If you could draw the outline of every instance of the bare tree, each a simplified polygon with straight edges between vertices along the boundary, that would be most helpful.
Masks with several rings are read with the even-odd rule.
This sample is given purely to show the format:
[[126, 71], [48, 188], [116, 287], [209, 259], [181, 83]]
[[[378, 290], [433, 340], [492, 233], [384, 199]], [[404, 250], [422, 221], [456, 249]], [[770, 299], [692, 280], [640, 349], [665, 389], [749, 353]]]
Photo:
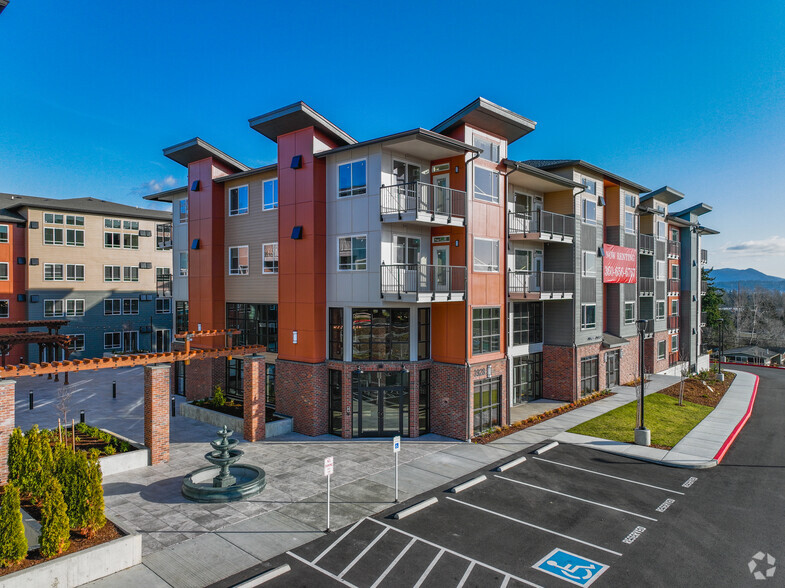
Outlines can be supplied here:
[[683, 362], [680, 368], [680, 381], [679, 394], [678, 405], [683, 407], [683, 396], [686, 378], [690, 375], [689, 365], [689, 361], [684, 361], [684, 354], [680, 354], [679, 360]]
[[70, 409], [71, 399], [75, 391], [74, 385], [69, 385], [67, 386], [61, 386], [57, 388], [56, 407], [62, 418], [63, 425], [67, 427], [67, 419]]

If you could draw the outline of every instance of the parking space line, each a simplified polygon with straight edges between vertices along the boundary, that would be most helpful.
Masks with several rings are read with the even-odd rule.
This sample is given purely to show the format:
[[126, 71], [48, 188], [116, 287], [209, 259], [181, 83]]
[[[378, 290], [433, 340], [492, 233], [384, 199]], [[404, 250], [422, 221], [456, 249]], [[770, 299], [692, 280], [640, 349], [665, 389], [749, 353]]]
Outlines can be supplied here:
[[416, 541], [413, 537], [408, 544], [404, 548], [372, 585], [371, 588], [376, 588], [384, 579], [387, 575], [394, 567], [403, 557], [408, 551]]
[[328, 547], [311, 562], [315, 565], [323, 557], [328, 553], [339, 543], [347, 536], [358, 526], [366, 519], [363, 518], [358, 521], [349, 529]]
[[357, 588], [356, 586], [348, 582], [326, 570], [316, 565], [315, 565], [291, 551], [287, 551], [286, 553], [304, 564], [337, 581], [346, 586], [353, 588]]
[[475, 505], [450, 497], [446, 497], [446, 499], [463, 505], [472, 508], [524, 525], [559, 537], [585, 545], [617, 556], [622, 556], [622, 553], [567, 535], [555, 531], [500, 513]]
[[508, 574], [503, 580], [502, 584], [501, 584], [500, 588], [506, 588], [509, 582], [510, 578], [510, 577]]
[[618, 480], [651, 488], [661, 490], [676, 494], [683, 495], [686, 493], [645, 483], [600, 472], [547, 459], [538, 457], [532, 457], [536, 460], [553, 464], [585, 472]]
[[540, 490], [576, 500], [594, 505], [645, 519], [652, 521], [657, 522], [657, 519], [644, 515], [605, 504], [593, 501], [557, 491], [517, 480], [507, 478], [503, 476], [495, 475], [495, 477], [506, 481]]
[[385, 529], [368, 544], [348, 565], [338, 576], [339, 579], [343, 578], [344, 575], [372, 548], [386, 533], [390, 529]]
[[437, 563], [445, 552], [444, 548], [440, 550], [436, 556], [431, 562], [421, 576], [413, 588], [419, 588], [436, 565]]
[[469, 576], [475, 565], [475, 561], [471, 561], [464, 574], [461, 579], [456, 588], [462, 588]]

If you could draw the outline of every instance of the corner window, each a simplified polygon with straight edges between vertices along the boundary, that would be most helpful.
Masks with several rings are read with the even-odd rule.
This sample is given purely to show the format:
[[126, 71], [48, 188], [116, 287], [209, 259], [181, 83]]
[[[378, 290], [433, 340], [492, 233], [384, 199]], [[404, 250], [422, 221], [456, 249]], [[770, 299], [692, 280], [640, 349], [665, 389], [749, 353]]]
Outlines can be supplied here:
[[248, 185], [229, 189], [229, 215], [231, 216], [235, 215], [248, 214]]
[[338, 271], [364, 271], [367, 269], [366, 246], [366, 235], [361, 236], [343, 237], [338, 238]]
[[594, 195], [596, 195], [597, 182], [584, 177], [581, 182], [585, 187], [585, 192]]
[[472, 354], [476, 355], [485, 353], [496, 352], [500, 351], [500, 308], [494, 307], [492, 308], [477, 308], [472, 310]]
[[7, 225], [0, 225], [0, 243], [8, 243], [9, 241], [9, 226]]
[[329, 308], [329, 359], [343, 361], [343, 335], [344, 331], [343, 318], [343, 308]]
[[179, 223], [186, 223], [188, 220], [188, 199], [182, 199], [177, 202], [179, 202], [178, 209], [179, 207]]
[[596, 211], [597, 205], [595, 201], [588, 199], [583, 199], [582, 208], [582, 216], [583, 222], [590, 224], [596, 224]]
[[474, 197], [479, 200], [497, 203], [499, 202], [499, 173], [479, 166], [474, 166]]
[[500, 144], [475, 134], [473, 137], [473, 146], [479, 148], [480, 150], [479, 158], [496, 163], [500, 162]]
[[263, 184], [263, 210], [270, 210], [278, 208], [278, 178], [266, 181]]
[[581, 329], [592, 329], [596, 327], [596, 304], [583, 304], [581, 307]]
[[624, 325], [630, 325], [635, 323], [635, 302], [624, 302]]
[[366, 159], [360, 160], [344, 164], [338, 166], [338, 196], [342, 197], [366, 194], [367, 190], [367, 180]]
[[278, 243], [263, 244], [263, 274], [277, 274], [279, 261], [278, 250]]
[[474, 258], [473, 269], [477, 272], [499, 272], [499, 241], [495, 240], [479, 238], [474, 238]]
[[661, 360], [665, 359], [666, 353], [666, 341], [664, 340], [660, 340], [662, 341], [658, 341], [657, 348], [657, 360]]
[[229, 247], [229, 275], [248, 275], [249, 271], [249, 257], [248, 246]]
[[583, 271], [582, 275], [585, 277], [596, 277], [596, 259], [597, 255], [595, 252], [587, 251], [583, 251]]

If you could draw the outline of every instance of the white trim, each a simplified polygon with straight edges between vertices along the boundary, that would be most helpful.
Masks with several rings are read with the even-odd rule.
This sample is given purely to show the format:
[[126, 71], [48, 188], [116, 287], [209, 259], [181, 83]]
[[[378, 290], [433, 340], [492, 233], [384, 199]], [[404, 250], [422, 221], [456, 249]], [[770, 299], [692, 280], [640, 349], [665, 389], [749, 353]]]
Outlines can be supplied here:
[[[63, 299], [44, 299], [44, 311], [43, 315], [45, 318], [60, 317], [64, 316], [65, 312], [65, 305]], [[46, 305], [50, 302], [56, 303], [53, 310], [56, 311], [52, 314], [47, 314], [46, 309]], [[56, 312], [57, 303], [60, 303], [60, 313]]]
[[71, 337], [82, 337], [82, 342], [81, 347], [77, 347], [76, 341], [74, 341], [74, 348], [70, 351], [75, 352], [85, 351], [86, 338], [84, 333], [64, 333]]
[[[368, 157], [363, 157], [361, 158], [353, 159], [348, 161], [336, 162], [336, 195], [337, 199], [340, 199], [359, 196], [368, 196]], [[340, 168], [346, 165], [350, 165], [350, 173], [352, 168], [352, 164], [356, 163], [364, 160], [365, 164], [365, 185], [363, 193], [341, 195], [340, 180]], [[350, 186], [349, 190], [350, 192], [354, 190], [354, 188]], [[352, 184], [353, 182], [353, 175], [352, 177]]]
[[[657, 342], [657, 359], [659, 360], [663, 360], [666, 358], [667, 354], [667, 340], [663, 339]], [[660, 345], [664, 346], [663, 347], [663, 352], [660, 356]]]
[[[336, 247], [336, 259], [337, 263], [336, 267], [338, 272], [351, 271], [367, 271], [368, 265], [368, 241], [367, 234], [356, 234], [354, 235], [347, 235], [337, 236]], [[340, 249], [340, 243], [341, 239], [350, 239], [350, 252], [353, 252], [353, 240], [356, 238], [365, 238], [365, 248], [366, 252], [365, 261], [365, 268], [361, 269], [353, 267], [347, 268], [341, 268], [340, 256], [341, 258]], [[349, 263], [354, 266], [354, 260]]]
[[[262, 186], [262, 197], [263, 211], [277, 210], [279, 206], [278, 200], [279, 196], [278, 185], [278, 177], [275, 178], [264, 180]], [[265, 188], [268, 183], [272, 183], [275, 182], [275, 206], [267, 206], [265, 199]]]
[[[155, 297], [155, 314], [171, 314], [172, 310], [171, 298], [167, 297]], [[168, 310], [159, 310], [159, 303], [160, 301], [168, 302]]]
[[[60, 246], [65, 244], [65, 238], [64, 227], [56, 227], [58, 226], [47, 227], [43, 227], [42, 235], [43, 245]], [[59, 244], [54, 237], [53, 233], [53, 243], [46, 243], [46, 232], [49, 228], [54, 231], [58, 230], [61, 231], [61, 238]]]
[[[84, 282], [86, 273], [84, 264], [65, 264], [65, 281]], [[76, 268], [81, 267], [82, 269], [82, 276], [81, 280], [76, 277], [69, 279], [68, 276], [68, 268], [70, 267], [74, 268], [74, 277], [77, 273]]]
[[121, 348], [124, 352], [127, 351], [133, 351], [133, 349], [129, 350], [125, 348], [125, 335], [131, 333], [136, 333], [136, 342], [137, 346], [135, 349], [139, 348], [139, 330], [131, 330], [129, 331], [122, 331], [121, 344]]
[[[500, 273], [501, 264], [500, 243], [499, 239], [494, 239], [482, 237], [478, 237], [474, 236], [472, 244], [472, 271], [478, 273]], [[478, 269], [477, 266], [476, 249], [477, 249], [476, 245], [478, 241], [484, 241], [489, 242], [495, 245], [492, 255], [495, 257], [495, 269]], [[488, 266], [493, 268], [493, 265]]]
[[3, 241], [1, 237], [2, 233], [0, 233], [0, 243], [9, 243], [10, 239], [10, 226], [6, 224], [0, 224], [0, 229], [5, 226], [6, 232], [6, 237]]
[[[76, 317], [85, 316], [85, 311], [86, 307], [84, 299], [65, 299], [65, 316]], [[76, 311], [76, 303], [82, 302], [81, 314]], [[72, 314], [70, 314], [68, 309], [69, 303], [73, 303], [74, 309]]]
[[[65, 271], [65, 264], [59, 263], [43, 263], [43, 281], [65, 281], [66, 276]], [[47, 271], [47, 267], [53, 268], [51, 272], [53, 277], [49, 280], [46, 276]], [[56, 270], [59, 265], [61, 278], [55, 278]]]
[[[122, 315], [130, 316], [139, 314], [139, 302], [138, 298], [122, 298]], [[130, 304], [131, 308], [128, 313], [125, 311], [126, 301], [130, 301], [132, 304]], [[133, 302], [136, 302], [136, 312], [133, 312], [133, 306]]]
[[[122, 266], [118, 265], [104, 265], [104, 277], [103, 282], [122, 282]], [[106, 268], [118, 268], [118, 279], [114, 279], [114, 270], [112, 270], [112, 279], [108, 280], [106, 278]]]
[[[279, 246], [278, 242], [271, 242], [267, 243], [262, 243], [262, 273], [268, 275], [274, 275], [279, 273]], [[276, 266], [274, 270], [268, 270], [265, 265], [266, 259], [265, 248], [269, 245], [275, 245], [275, 262]]]
[[[666, 300], [655, 300], [655, 320], [660, 320], [665, 319], [666, 313], [667, 311]], [[658, 312], [660, 302], [663, 306], [663, 313], [660, 315]]]
[[[189, 201], [188, 197], [184, 198], [178, 199], [177, 211], [178, 215], [178, 224], [187, 224], [189, 215]], [[182, 203], [185, 202], [185, 206], [186, 210], [185, 218], [182, 217]]]
[[[227, 189], [228, 216], [241, 216], [249, 213], [250, 205], [250, 192], [248, 183], [242, 185], [234, 186]], [[243, 188], [247, 189], [245, 197], [246, 199], [244, 211], [239, 206], [236, 212], [232, 212], [232, 206], [231, 199], [233, 190], [237, 190], [238, 196], [238, 206], [239, 204], [239, 191]]]
[[[104, 298], [104, 316], [117, 316], [122, 315], [123, 306], [121, 298]], [[111, 312], [107, 313], [107, 302], [110, 302], [112, 307]], [[118, 312], [115, 312], [115, 302], [118, 302]]]
[[[582, 303], [581, 307], [580, 328], [582, 331], [595, 329], [597, 326], [597, 302], [593, 303]], [[584, 324], [585, 315], [584, 312], [584, 308], [588, 307], [593, 306], [595, 310], [594, 317], [594, 322], [592, 325]]]
[[[104, 350], [111, 349], [122, 349], [123, 340], [122, 331], [118, 332], [119, 331], [112, 331], [108, 332], [104, 332]], [[119, 335], [119, 345], [115, 346], [115, 345], [106, 346], [106, 335], [110, 335], [115, 335], [115, 334]]]
[[[235, 276], [250, 275], [250, 250], [249, 245], [237, 245], [228, 247], [228, 275]], [[246, 248], [247, 265], [245, 266], [246, 270], [245, 272], [242, 271], [242, 267], [240, 264], [240, 260], [239, 249]], [[233, 272], [232, 268], [232, 249], [238, 249], [238, 270]]]
[[[636, 320], [636, 302], [632, 301], [624, 301], [624, 316], [623, 320], [625, 325], [631, 325], [635, 324]], [[626, 317], [626, 310], [629, 304], [633, 309], [633, 317], [631, 321], [628, 321]]]
[[[501, 200], [501, 188], [500, 183], [501, 175], [498, 170], [482, 165], [477, 165], [477, 160], [472, 166], [472, 199], [487, 203], [496, 204], [500, 204]], [[477, 182], [477, 170], [479, 169], [491, 173], [493, 182], [495, 181], [496, 192], [495, 196], [492, 194], [487, 194], [483, 192], [478, 193], [483, 195], [478, 197]], [[493, 165], [490, 161], [488, 165]]]
[[[593, 251], [582, 250], [582, 277], [596, 277], [597, 273], [596, 269], [597, 263], [597, 253]], [[587, 256], [593, 256], [594, 262], [591, 267], [588, 266], [587, 261]]]

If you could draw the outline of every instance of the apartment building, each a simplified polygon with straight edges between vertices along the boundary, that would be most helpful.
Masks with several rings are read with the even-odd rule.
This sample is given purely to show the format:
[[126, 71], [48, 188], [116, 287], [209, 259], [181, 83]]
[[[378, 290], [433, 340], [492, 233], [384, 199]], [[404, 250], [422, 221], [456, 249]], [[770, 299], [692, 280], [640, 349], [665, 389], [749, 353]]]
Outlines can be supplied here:
[[[677, 285], [691, 295], [694, 270], [667, 259], [667, 227], [662, 247], [644, 251], [645, 234], [660, 242], [644, 203], [650, 200], [664, 211], [653, 209], [680, 233], [679, 257], [696, 255], [698, 244], [684, 246], [684, 229], [696, 228], [700, 207], [669, 216], [667, 196], [581, 160], [510, 160], [507, 146], [535, 130], [535, 122], [480, 97], [430, 130], [419, 128], [360, 142], [300, 101], [249, 120], [251, 128], [278, 144], [277, 163], [252, 169], [197, 137], [164, 150], [165, 156], [188, 168], [188, 191], [147, 197], [175, 203], [174, 217], [187, 215], [187, 330], [239, 328], [242, 340], [268, 346], [268, 403], [294, 419], [294, 430], [311, 435], [327, 433], [348, 437], [437, 433], [461, 439], [513, 418], [516, 406], [541, 397], [567, 400], [634, 379], [638, 372], [638, 319], [651, 314], [653, 333], [665, 332], [678, 347], [664, 317], [655, 321], [654, 293], [639, 292], [638, 268], [656, 271], [655, 251], [664, 253], [662, 301], [678, 300], [679, 332], [689, 320]], [[240, 398], [240, 362], [235, 359], [189, 366], [182, 377], [188, 397], [205, 397], [216, 383]], [[679, 274], [679, 283], [668, 283], [664, 276]], [[653, 358], [660, 342], [648, 343]]]
[[[148, 210], [90, 198], [56, 199], [6, 194], [0, 194], [0, 286], [7, 299], [0, 301], [0, 318], [19, 320], [66, 319], [68, 323], [59, 333], [74, 336], [70, 358], [97, 357], [106, 353], [169, 350], [171, 343], [171, 216], [169, 212]], [[28, 349], [14, 348], [11, 361], [37, 362], [63, 358], [62, 353], [50, 358], [47, 350], [31, 344]]]

